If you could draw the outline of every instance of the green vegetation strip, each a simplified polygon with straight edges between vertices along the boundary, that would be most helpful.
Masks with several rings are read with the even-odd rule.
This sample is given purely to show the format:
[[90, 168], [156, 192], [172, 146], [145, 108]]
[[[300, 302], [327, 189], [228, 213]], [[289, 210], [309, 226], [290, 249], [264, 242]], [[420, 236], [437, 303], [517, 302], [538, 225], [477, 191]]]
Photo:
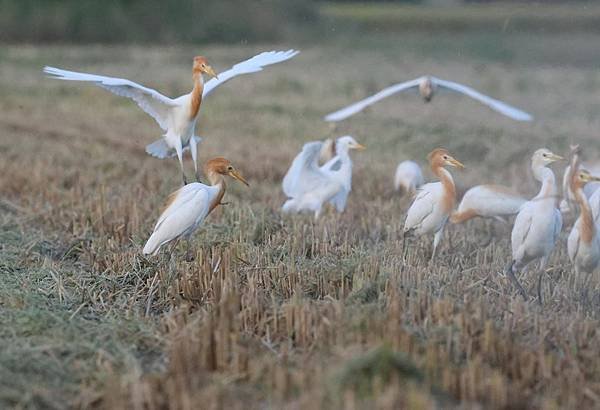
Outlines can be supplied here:
[[416, 30], [431, 31], [465, 31], [470, 30], [503, 31], [546, 31], [550, 34], [562, 31], [600, 31], [600, 6], [578, 4], [569, 6], [561, 5], [472, 5], [456, 7], [430, 7], [388, 4], [371, 4], [326, 4], [321, 9], [322, 16], [342, 23], [356, 24], [362, 28], [383, 31], [399, 32]]

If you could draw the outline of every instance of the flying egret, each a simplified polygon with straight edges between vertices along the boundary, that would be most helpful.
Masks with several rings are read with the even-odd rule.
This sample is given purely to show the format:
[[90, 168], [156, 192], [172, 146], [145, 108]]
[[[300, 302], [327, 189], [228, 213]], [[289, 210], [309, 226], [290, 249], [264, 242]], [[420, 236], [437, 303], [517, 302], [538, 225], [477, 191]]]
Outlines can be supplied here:
[[590, 273], [594, 271], [600, 262], [600, 239], [597, 228], [592, 209], [583, 189], [588, 182], [596, 181], [600, 181], [600, 178], [593, 176], [586, 170], [580, 168], [578, 154], [572, 157], [571, 167], [571, 171], [570, 189], [579, 208], [580, 214], [573, 227], [568, 237], [568, 251], [569, 257], [575, 268], [577, 275], [581, 272]]
[[406, 160], [408, 161], [403, 161], [398, 165], [395, 173], [394, 184], [395, 189], [400, 192], [401, 195], [407, 195], [411, 197], [415, 195], [418, 188], [424, 184], [424, 178], [420, 166], [414, 161]]
[[424, 76], [413, 80], [393, 85], [384, 89], [373, 95], [337, 111], [329, 114], [325, 118], [326, 121], [337, 122], [345, 119], [361, 111], [365, 108], [387, 97], [399, 92], [410, 90], [417, 90], [426, 103], [431, 101], [438, 88], [466, 95], [486, 105], [490, 108], [508, 117], [518, 121], [530, 121], [534, 118], [529, 114], [505, 103], [480, 93], [472, 88], [458, 83], [444, 80], [430, 76]]
[[188, 253], [190, 237], [214, 208], [220, 205], [226, 189], [225, 176], [229, 176], [247, 185], [249, 184], [227, 159], [219, 157], [208, 161], [205, 166], [205, 173], [211, 186], [196, 182], [188, 184], [168, 196], [165, 207], [156, 224], [153, 232], [143, 249], [143, 254], [156, 254], [161, 246], [175, 239], [184, 238], [188, 240]]
[[531, 166], [534, 177], [542, 184], [539, 193], [532, 199], [522, 205], [516, 218], [511, 235], [512, 259], [505, 271], [524, 297], [527, 298], [527, 294], [514, 274], [519, 272], [532, 261], [539, 259], [540, 263], [539, 267], [540, 271], [538, 281], [538, 301], [541, 305], [541, 283], [545, 267], [550, 254], [554, 247], [562, 226], [562, 220], [560, 212], [557, 208], [557, 188], [553, 171], [546, 166], [563, 158], [544, 148], [536, 150], [531, 159]]
[[494, 218], [505, 222], [504, 217], [517, 214], [522, 206], [527, 200], [523, 198], [509, 188], [499, 185], [480, 185], [471, 188], [464, 194], [459, 204], [458, 208], [450, 217], [451, 223], [462, 223], [475, 217]]
[[438, 148], [429, 153], [428, 158], [432, 172], [439, 178], [439, 182], [427, 183], [420, 188], [414, 201], [408, 211], [404, 227], [404, 240], [413, 233], [419, 235], [434, 233], [433, 249], [431, 259], [434, 259], [446, 223], [450, 214], [454, 207], [456, 199], [456, 191], [454, 181], [449, 171], [443, 167], [448, 166], [464, 168], [464, 165], [452, 157], [446, 149]]
[[[197, 145], [200, 139], [194, 135], [195, 127], [199, 114], [201, 103], [216, 87], [237, 76], [261, 71], [263, 67], [285, 61], [297, 55], [296, 50], [264, 52], [235, 65], [230, 69], [217, 76], [205, 57], [200, 56], [194, 57], [192, 70], [193, 88], [191, 92], [174, 99], [165, 96], [156, 91], [126, 79], [116, 78], [84, 73], [64, 70], [57, 68], [46, 66], [43, 71], [52, 78], [64, 80], [91, 82], [115, 94], [133, 99], [141, 109], [153, 117], [165, 133], [162, 138], [146, 146], [146, 153], [161, 159], [177, 155], [180, 165], [184, 184], [187, 183], [182, 158], [184, 149], [189, 148], [193, 159], [195, 172], [198, 180], [197, 151]], [[214, 78], [204, 84], [203, 73]]]
[[343, 136], [336, 140], [337, 155], [319, 168], [318, 162], [323, 143], [319, 141], [307, 143], [293, 161], [283, 180], [282, 186], [284, 192], [289, 198], [282, 207], [283, 212], [293, 212], [310, 211], [315, 212], [315, 218], [319, 217], [323, 204], [329, 202], [335, 206], [338, 212], [342, 212], [345, 208], [348, 195], [351, 189], [352, 171], [352, 163], [349, 153], [352, 149], [361, 150], [365, 148], [350, 136]]

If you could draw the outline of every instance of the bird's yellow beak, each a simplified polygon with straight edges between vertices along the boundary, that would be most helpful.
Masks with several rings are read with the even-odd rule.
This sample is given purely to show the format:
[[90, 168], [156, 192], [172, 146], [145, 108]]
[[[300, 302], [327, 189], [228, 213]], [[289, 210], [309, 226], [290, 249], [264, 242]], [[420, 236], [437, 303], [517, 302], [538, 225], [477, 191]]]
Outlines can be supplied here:
[[565, 160], [565, 158], [559, 155], [552, 153], [547, 157], [547, 158], [554, 162], [555, 161], [560, 161]]
[[367, 147], [361, 144], [357, 143], [351, 146], [352, 149], [361, 150], [365, 150], [366, 148]]
[[591, 175], [589, 174], [582, 174], [584, 182], [600, 182], [600, 177]]
[[248, 182], [245, 179], [238, 171], [234, 169], [228, 172], [228, 175], [237, 180], [241, 182], [247, 186], [249, 186]]
[[456, 167], [462, 169], [466, 168], [465, 167], [462, 163], [457, 160], [453, 158], [451, 158], [447, 160], [447, 164], [451, 166]]
[[218, 77], [217, 75], [211, 66], [207, 65], [205, 71], [208, 75], [214, 78], [218, 79]]

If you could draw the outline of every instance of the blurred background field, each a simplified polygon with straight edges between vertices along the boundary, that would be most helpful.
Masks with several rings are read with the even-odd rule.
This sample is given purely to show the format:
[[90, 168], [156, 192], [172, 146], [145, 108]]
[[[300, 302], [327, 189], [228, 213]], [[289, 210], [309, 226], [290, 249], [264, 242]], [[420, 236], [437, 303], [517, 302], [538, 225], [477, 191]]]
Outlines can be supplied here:
[[[181, 408], [306, 408], [591, 408], [600, 405], [600, 278], [594, 274], [587, 289], [573, 276], [566, 254], [564, 231], [544, 283], [545, 307], [523, 302], [500, 273], [509, 259], [509, 227], [484, 220], [449, 228], [438, 263], [427, 264], [430, 237], [414, 242], [403, 268], [401, 231], [408, 202], [392, 192], [392, 175], [398, 161], [411, 158], [423, 164], [430, 149], [445, 145], [468, 169], [454, 174], [460, 192], [477, 183], [504, 183], [531, 197], [538, 190], [527, 163], [532, 152], [542, 146], [565, 155], [571, 142], [581, 143], [587, 160], [599, 157], [600, 34], [594, 25], [600, 9], [586, 2], [464, 4], [460, 2], [414, 2], [410, 4], [278, 1], [260, 2], [182, 2], [41, 2], [0, 0], [0, 316], [0, 408]], [[44, 64], [128, 78], [172, 96], [190, 91], [192, 56], [203, 53], [218, 72], [265, 49], [301, 48], [299, 57], [256, 75], [233, 79], [205, 100], [199, 124], [200, 162], [217, 155], [226, 155], [249, 180], [251, 189], [231, 182], [226, 200], [232, 203], [217, 210], [195, 237], [196, 260], [189, 264], [175, 257], [142, 258], [139, 250], [151, 231], [164, 198], [180, 184], [176, 160], [159, 161], [144, 154], [144, 146], [160, 136], [160, 128], [131, 102], [92, 86], [46, 80], [40, 72]], [[354, 185], [345, 214], [328, 213], [317, 223], [308, 216], [283, 217], [278, 210], [284, 200], [279, 184], [291, 160], [306, 141], [350, 133], [369, 148], [355, 155]], [[322, 115], [394, 83], [427, 73], [464, 83], [531, 112], [537, 120], [530, 124], [514, 123], [467, 99], [443, 94], [426, 106], [414, 94], [398, 95], [334, 127], [322, 121]], [[535, 271], [522, 276], [527, 290], [535, 287]]]

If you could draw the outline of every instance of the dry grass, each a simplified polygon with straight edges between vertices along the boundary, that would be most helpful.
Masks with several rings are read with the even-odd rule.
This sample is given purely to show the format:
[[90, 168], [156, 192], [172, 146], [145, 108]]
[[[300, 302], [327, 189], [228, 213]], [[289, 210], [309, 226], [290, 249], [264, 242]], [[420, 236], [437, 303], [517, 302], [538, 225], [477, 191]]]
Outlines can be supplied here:
[[[596, 96], [600, 90], [600, 76], [594, 67], [548, 66], [531, 59], [496, 65], [484, 55], [471, 59], [418, 51], [418, 43], [385, 41], [375, 38], [357, 40], [352, 49], [329, 42], [305, 51], [297, 59], [262, 74], [233, 81], [206, 100], [199, 134], [207, 137], [200, 147], [202, 160], [221, 154], [229, 158], [251, 183], [251, 190], [232, 182], [226, 200], [232, 203], [217, 210], [195, 237], [195, 261], [183, 262], [180, 248], [174, 257], [143, 258], [139, 252], [153, 225], [162, 200], [180, 184], [177, 161], [159, 161], [144, 155], [143, 146], [160, 136], [159, 128], [132, 104], [93, 87], [44, 80], [39, 72], [43, 63], [128, 77], [171, 94], [188, 89], [190, 57], [199, 51], [195, 48], [2, 48], [0, 119], [0, 344], [0, 406], [24, 408], [373, 408], [588, 408], [600, 405], [600, 278], [595, 274], [586, 289], [570, 270], [563, 234], [544, 281], [545, 306], [524, 302], [500, 273], [509, 259], [509, 227], [480, 220], [449, 229], [437, 262], [429, 265], [430, 237], [411, 243], [407, 264], [402, 264], [401, 228], [407, 203], [392, 193], [392, 174], [397, 161], [411, 157], [422, 162], [430, 149], [444, 145], [469, 168], [455, 175], [460, 190], [481, 182], [501, 182], [515, 186], [526, 196], [537, 191], [526, 164], [532, 151], [542, 145], [564, 154], [573, 139], [583, 145], [589, 158], [598, 156]], [[284, 200], [279, 184], [291, 159], [305, 141], [350, 132], [369, 149], [355, 156], [355, 182], [345, 214], [328, 213], [316, 223], [308, 216], [282, 217], [278, 210]], [[415, 77], [426, 72], [464, 82], [531, 111], [539, 120], [532, 124], [515, 124], [467, 100], [443, 95], [427, 106], [409, 95], [393, 99], [333, 129], [319, 119], [323, 114], [394, 81]], [[202, 50], [220, 70], [258, 50], [207, 47]], [[533, 289], [536, 275], [533, 271], [521, 277], [526, 288]], [[551, 38], [538, 46], [541, 50], [555, 44]], [[569, 56], [570, 46], [552, 52]]]

